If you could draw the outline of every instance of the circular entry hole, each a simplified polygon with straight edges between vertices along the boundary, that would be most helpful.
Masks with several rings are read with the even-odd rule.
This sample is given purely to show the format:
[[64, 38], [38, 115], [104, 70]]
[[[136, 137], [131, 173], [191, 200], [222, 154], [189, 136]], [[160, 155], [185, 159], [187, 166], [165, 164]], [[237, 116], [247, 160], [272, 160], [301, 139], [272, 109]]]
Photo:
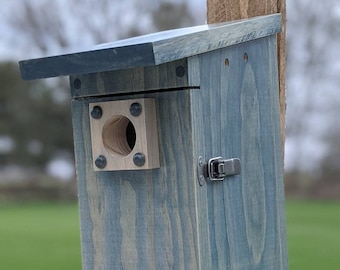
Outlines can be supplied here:
[[104, 146], [109, 152], [113, 154], [117, 154], [122, 156], [126, 156], [130, 154], [135, 145], [136, 141], [136, 132], [133, 124], [128, 118], [124, 116], [118, 115], [119, 116], [114, 116], [106, 122], [103, 128], [102, 133], [102, 137]]

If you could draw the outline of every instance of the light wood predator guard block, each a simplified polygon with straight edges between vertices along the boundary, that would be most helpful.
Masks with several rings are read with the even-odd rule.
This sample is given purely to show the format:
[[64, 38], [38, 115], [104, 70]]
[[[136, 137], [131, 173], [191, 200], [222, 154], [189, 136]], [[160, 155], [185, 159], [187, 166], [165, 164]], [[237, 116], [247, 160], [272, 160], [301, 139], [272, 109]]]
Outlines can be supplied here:
[[[94, 170], [99, 171], [126, 170], [134, 170], [159, 168], [159, 154], [155, 103], [154, 99], [149, 98], [147, 99], [136, 99], [115, 101], [91, 103], [89, 105], [93, 162]], [[131, 104], [141, 104], [141, 110], [140, 115], [134, 117], [130, 111]], [[137, 166], [133, 159], [136, 154], [143, 154], [145, 158], [145, 164]], [[104, 168], [98, 168], [95, 163], [97, 157], [105, 157], [106, 161]], [[94, 118], [91, 113], [96, 106], [100, 108], [102, 114], [99, 119]]]

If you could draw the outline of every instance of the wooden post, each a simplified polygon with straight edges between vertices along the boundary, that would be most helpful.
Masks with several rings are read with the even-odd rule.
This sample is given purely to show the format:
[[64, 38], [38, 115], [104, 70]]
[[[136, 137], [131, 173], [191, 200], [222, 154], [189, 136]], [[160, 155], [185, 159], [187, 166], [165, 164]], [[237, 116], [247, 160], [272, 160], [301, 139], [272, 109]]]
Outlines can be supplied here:
[[22, 76], [27, 79], [69, 75], [72, 98], [72, 112], [81, 227], [83, 269], [114, 269], [135, 270], [140, 269], [245, 270], [287, 270], [287, 259], [282, 164], [281, 147], [276, 34], [281, 30], [281, 16], [277, 14], [211, 26], [201, 26], [170, 31], [102, 45], [86, 51], [20, 62]]
[[[217, 23], [241, 19], [270, 14], [278, 13], [282, 13], [282, 31], [277, 35], [278, 43], [278, 55], [279, 77], [280, 105], [280, 120], [282, 145], [284, 146], [285, 139], [285, 113], [286, 109], [285, 86], [285, 77], [286, 55], [286, 0], [207, 0], [207, 23]], [[284, 147], [282, 149], [284, 157]]]

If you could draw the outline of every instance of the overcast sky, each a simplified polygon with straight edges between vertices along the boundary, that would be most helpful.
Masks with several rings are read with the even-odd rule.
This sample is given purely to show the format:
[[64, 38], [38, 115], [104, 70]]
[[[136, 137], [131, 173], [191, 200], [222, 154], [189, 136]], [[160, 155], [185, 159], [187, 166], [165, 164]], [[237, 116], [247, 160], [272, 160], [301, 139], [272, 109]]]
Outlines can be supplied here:
[[[91, 17], [91, 23], [98, 26], [103, 25], [101, 30], [104, 34], [108, 33], [106, 42], [114, 41], [131, 28], [137, 26], [141, 33], [149, 33], [154, 30], [150, 22], [150, 11], [157, 9], [161, 2], [179, 3], [186, 2], [189, 4], [191, 13], [194, 20], [193, 25], [204, 24], [206, 20], [206, 0], [147, 0], [143, 1], [135, 0], [114, 1], [110, 2], [110, 10], [105, 11], [110, 17], [115, 18], [115, 24], [108, 27], [103, 21], [103, 17], [99, 16], [98, 12], [93, 12], [94, 16], [91, 13], [90, 6], [97, 2], [95, 1], [80, 1], [60, 0], [56, 1], [44, 0], [17, 0], [13, 1], [5, 0], [0, 0], [1, 7], [0, 12], [0, 61], [13, 60], [17, 60], [22, 58], [39, 57], [39, 49], [34, 47], [29, 31], [22, 31], [11, 24], [10, 20], [18, 18], [23, 11], [23, 2], [29, 3], [34, 9], [38, 9], [41, 4], [50, 3], [56, 16], [60, 16], [67, 27], [63, 27], [64, 34], [72, 47], [80, 47], [94, 44], [92, 33], [87, 32], [81, 16], [87, 16]], [[46, 37], [45, 41], [49, 46], [51, 54], [57, 53], [58, 49], [53, 42]], [[44, 17], [41, 13], [41, 25], [44, 24]], [[91, 4], [84, 5], [86, 2]]]
[[[329, 29], [332, 21], [338, 26], [340, 22], [340, 2], [334, 1], [287, 0], [287, 22], [288, 50], [287, 81], [287, 114], [286, 167], [292, 169], [298, 167], [304, 170], [315, 170], [319, 162], [327, 153], [332, 146], [323, 138], [332, 126], [338, 125], [338, 115], [332, 108], [339, 105], [339, 77], [340, 72], [339, 49], [340, 43], [339, 32], [333, 33]], [[0, 0], [1, 5], [0, 14], [0, 61], [25, 59], [27, 58], [41, 56], [41, 52], [34, 46], [29, 31], [16, 31], [9, 22], [9, 18], [18, 17], [22, 11], [22, 3], [28, 0]], [[106, 42], [117, 40], [127, 28], [137, 24], [146, 33], [152, 32], [148, 11], [156, 8], [160, 1], [156, 0], [141, 1], [135, 0], [126, 0], [124, 1], [112, 1], [112, 16], [119, 18], [120, 25], [105, 26], [103, 31], [109, 31], [112, 38]], [[59, 0], [52, 3], [58, 3], [55, 12], [63, 16], [65, 21], [69, 22], [69, 27], [65, 27], [64, 34], [70, 37], [75, 37], [69, 45], [77, 47], [93, 45], [94, 41], [82, 31], [82, 20], [78, 17], [88, 14], [89, 10], [81, 11], [84, 2], [78, 1], [76, 6], [70, 8], [70, 0]], [[190, 9], [196, 25], [206, 23], [206, 0], [190, 0]], [[49, 42], [50, 53], [58, 53], [58, 47], [54, 46], [52, 41], [46, 41]], [[31, 5], [40, 5], [51, 0], [30, 0]], [[308, 61], [319, 59], [314, 69], [310, 69]], [[102, 24], [102, 18], [99, 16], [92, 19], [93, 23]], [[298, 132], [291, 132], [293, 126], [301, 128]], [[185, 0], [170, 0], [166, 2], [181, 2]]]

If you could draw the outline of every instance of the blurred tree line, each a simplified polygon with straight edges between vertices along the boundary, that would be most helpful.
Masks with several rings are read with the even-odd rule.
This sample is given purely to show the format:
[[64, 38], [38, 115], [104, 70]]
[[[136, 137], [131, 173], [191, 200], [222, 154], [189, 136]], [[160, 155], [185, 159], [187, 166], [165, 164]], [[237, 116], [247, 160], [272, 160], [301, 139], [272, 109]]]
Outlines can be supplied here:
[[338, 61], [340, 38], [340, 30], [338, 26], [340, 21], [340, 4], [338, 0], [320, 1], [315, 1], [312, 5], [310, 0], [287, 0], [288, 15], [287, 28], [287, 50], [288, 54], [287, 65], [287, 94], [286, 165], [286, 185], [287, 193], [291, 195], [317, 198], [340, 199], [340, 125], [339, 121], [340, 103], [339, 87], [340, 83], [340, 66]]
[[29, 200], [33, 199], [66, 200], [73, 200], [77, 198], [76, 184], [74, 180], [65, 182], [55, 181], [55, 179], [46, 173], [46, 168], [51, 161], [57, 158], [64, 158], [73, 165], [71, 158], [73, 154], [72, 131], [69, 98], [56, 98], [56, 91], [64, 91], [58, 87], [50, 85], [43, 81], [23, 81], [20, 77], [17, 63], [8, 62], [0, 64], [0, 171], [0, 200]]
[[6, 149], [0, 150], [0, 165], [5, 166], [11, 164], [17, 164], [23, 166], [34, 166], [43, 169], [47, 162], [59, 153], [72, 151], [72, 128], [71, 123], [69, 98], [62, 101], [54, 99], [53, 91], [64, 91], [50, 86], [42, 81], [23, 81], [20, 77], [17, 64], [8, 62], [0, 64], [0, 83], [1, 87], [0, 96], [0, 139], [9, 144]]
[[[57, 184], [48, 173], [47, 168], [54, 159], [63, 159], [73, 167], [73, 144], [69, 87], [67, 78], [61, 78], [32, 81], [23, 81], [20, 76], [17, 62], [4, 62], [0, 60], [0, 199], [17, 193], [22, 197], [63, 197], [71, 189], [75, 192], [69, 198], [76, 195], [74, 180], [73, 187]], [[17, 50], [17, 57], [25, 59], [62, 53], [66, 49], [77, 50], [90, 47], [93, 45], [157, 31], [194, 25], [204, 23], [205, 15], [203, 11], [201, 17], [193, 16], [187, 1], [145, 1], [141, 2], [136, 0], [116, 1], [104, 0], [100, 1], [86, 0], [81, 2], [74, 0], [49, 1], [45, 0], [19, 0], [7, 2], [2, 8], [0, 21], [2, 25], [6, 25], [6, 31], [1, 31], [9, 48], [13, 46]], [[21, 171], [19, 178], [26, 178], [19, 184], [15, 181], [9, 185], [7, 179], [6, 168], [13, 168], [9, 171]]]
[[[287, 116], [286, 185], [288, 194], [310, 197], [340, 197], [340, 128], [338, 116], [340, 97], [338, 90], [340, 83], [338, 58], [340, 38], [338, 25], [340, 21], [340, 3], [336, 0], [311, 3], [307, 0], [287, 0], [288, 15], [287, 30]], [[18, 56], [22, 59], [59, 53], [66, 48], [88, 47], [100, 43], [111, 42], [115, 40], [152, 32], [204, 23], [206, 0], [199, 0], [201, 6], [195, 8], [186, 1], [148, 1], [128, 0], [124, 1], [64, 0], [57, 1], [39, 0], [18, 0], [6, 2], [2, 7], [0, 20], [6, 27], [6, 31], [1, 31], [10, 48], [15, 44]], [[11, 164], [44, 169], [51, 160], [57, 157], [70, 156], [73, 150], [68, 82], [65, 78], [52, 81], [39, 81], [23, 82], [19, 76], [16, 63], [0, 63], [0, 168]]]

